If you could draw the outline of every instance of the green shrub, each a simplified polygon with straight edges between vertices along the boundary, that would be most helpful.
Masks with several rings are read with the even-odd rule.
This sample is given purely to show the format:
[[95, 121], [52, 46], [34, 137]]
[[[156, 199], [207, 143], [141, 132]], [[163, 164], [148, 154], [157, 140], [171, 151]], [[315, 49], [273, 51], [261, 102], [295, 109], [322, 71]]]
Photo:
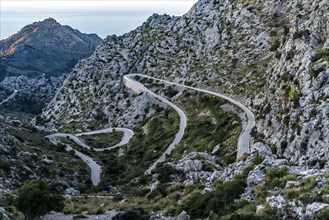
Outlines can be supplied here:
[[293, 35], [293, 38], [294, 40], [300, 38], [304, 37], [307, 38], [309, 37], [310, 33], [311, 32], [307, 29], [305, 30], [296, 31]]
[[263, 185], [259, 185], [257, 186], [253, 189], [253, 193], [255, 196], [257, 203], [263, 203], [265, 202], [267, 193], [266, 192], [266, 187]]
[[217, 186], [215, 190], [211, 192], [205, 193], [206, 194], [197, 193], [190, 197], [186, 203], [181, 206], [181, 210], [187, 211], [189, 215], [193, 218], [206, 218], [212, 213], [222, 216], [226, 215], [230, 213], [235, 210], [235, 205], [234, 201], [239, 198], [242, 193], [243, 193], [246, 186], [246, 182], [245, 179], [234, 179], [236, 180], [229, 181]]
[[279, 60], [281, 58], [282, 54], [281, 52], [277, 51], [276, 50], [275, 57], [275, 58]]
[[294, 188], [289, 188], [285, 190], [284, 193], [285, 196], [290, 199], [297, 198], [299, 194], [300, 193], [298, 189]]
[[159, 174], [158, 181], [159, 179], [160, 183], [166, 183], [171, 181], [170, 176], [171, 175], [180, 173], [175, 169], [175, 168], [169, 165], [166, 164], [162, 166], [157, 166], [157, 167], [154, 172]]
[[324, 51], [326, 52], [321, 52], [317, 53], [312, 57], [311, 61], [314, 62], [315, 62], [323, 58], [324, 59], [328, 59], [329, 57], [329, 51]]
[[307, 191], [312, 189], [316, 186], [317, 182], [315, 177], [310, 177], [303, 179], [300, 183], [300, 185], [303, 189]]
[[281, 43], [279, 39], [276, 39], [273, 43], [269, 49], [269, 50], [275, 52], [273, 51], [278, 51], [276, 50], [280, 47]]
[[262, 163], [264, 160], [264, 158], [263, 157], [258, 155], [258, 156], [255, 157], [252, 162], [255, 166]]
[[307, 192], [305, 193], [300, 193], [298, 197], [299, 200], [302, 201], [305, 205], [310, 204], [316, 201], [320, 201], [322, 200], [321, 196], [316, 193], [312, 192]]
[[50, 211], [62, 211], [64, 207], [64, 199], [62, 195], [56, 194], [51, 193], [48, 186], [46, 182], [41, 180], [33, 180], [24, 183], [18, 190], [17, 197], [14, 202], [17, 208], [24, 213], [26, 220], [30, 220], [38, 218], [40, 215], [45, 214]]
[[169, 184], [159, 184], [156, 188], [147, 195], [147, 198], [150, 200], [154, 199], [158, 197], [165, 198], [169, 193], [167, 189], [168, 185]]
[[314, 108], [310, 111], [309, 118], [313, 118], [316, 117], [317, 113], [317, 109], [315, 108]]
[[142, 220], [149, 220], [150, 218], [149, 214], [143, 209], [141, 208], [133, 208], [121, 213], [118, 214], [111, 219], [116, 220], [137, 220], [135, 219]]
[[281, 149], [283, 153], [284, 152], [288, 145], [288, 142], [285, 140], [283, 140], [280, 145], [281, 145]]
[[100, 208], [98, 208], [96, 212], [96, 215], [104, 214], [105, 213], [104, 209]]
[[294, 86], [295, 85], [289, 85], [285, 87], [285, 95], [288, 96], [290, 100], [293, 100], [296, 96], [296, 92]]
[[296, 52], [292, 49], [288, 51], [286, 56], [286, 60], [291, 60], [293, 57], [294, 59], [295, 53]]
[[328, 220], [329, 218], [329, 208], [327, 207], [324, 208], [318, 213], [314, 216], [314, 219], [321, 220]]
[[310, 76], [312, 78], [317, 78], [319, 74], [320, 73], [326, 70], [326, 68], [322, 66], [323, 67], [320, 67], [316, 69], [312, 69], [312, 73], [311, 71]]
[[88, 217], [82, 214], [77, 214], [79, 215], [75, 215], [73, 218], [73, 220], [78, 220], [86, 218], [88, 218]]
[[279, 168], [267, 169], [265, 173], [266, 173], [265, 181], [265, 185], [270, 188], [279, 187], [283, 188], [285, 185], [287, 181], [293, 180], [297, 179], [295, 175], [288, 174], [288, 168], [289, 167], [285, 166], [281, 168]]

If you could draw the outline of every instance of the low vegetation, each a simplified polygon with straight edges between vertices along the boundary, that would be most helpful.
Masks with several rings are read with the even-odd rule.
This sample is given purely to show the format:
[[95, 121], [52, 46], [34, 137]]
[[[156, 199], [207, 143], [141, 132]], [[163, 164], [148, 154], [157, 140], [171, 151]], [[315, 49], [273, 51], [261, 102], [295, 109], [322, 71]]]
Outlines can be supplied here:
[[56, 192], [53, 188], [50, 187], [46, 181], [42, 180], [33, 180], [24, 182], [13, 195], [7, 197], [3, 200], [0, 201], [0, 206], [4, 207], [8, 210], [10, 210], [13, 215], [12, 217], [15, 219], [21, 219], [21, 213], [24, 213], [24, 220], [30, 220], [39, 219], [41, 215], [43, 215], [51, 211], [62, 211], [64, 207], [64, 197]]
[[244, 190], [246, 186], [245, 180], [241, 179], [237, 179], [220, 184], [216, 187], [214, 191], [207, 193], [203, 194], [199, 192], [195, 193], [189, 197], [190, 198], [181, 205], [180, 209], [188, 212], [190, 216], [194, 219], [199, 218], [205, 218], [209, 216], [223, 216], [228, 214], [234, 211], [235, 205], [235, 199], [239, 199]]
[[288, 168], [285, 166], [281, 168], [267, 169], [265, 173], [266, 175], [265, 182], [265, 186], [271, 188], [277, 187], [284, 188], [287, 181], [291, 181], [296, 179], [296, 175], [294, 175], [288, 174]]
[[[223, 202], [234, 193], [236, 199], [241, 194], [245, 186], [245, 180], [238, 179], [228, 183], [218, 183], [215, 192], [197, 201], [192, 198], [199, 198], [204, 187], [201, 183], [197, 182], [193, 185], [184, 185], [185, 174], [166, 164], [161, 164], [153, 171], [158, 174], [159, 185], [152, 191], [145, 187], [151, 182], [151, 177], [143, 175], [148, 166], [161, 155], [174, 138], [178, 129], [178, 115], [173, 109], [164, 109], [154, 106], [157, 110], [157, 115], [142, 123], [134, 129], [135, 134], [127, 146], [122, 148], [124, 153], [118, 158], [118, 150], [99, 152], [92, 152], [93, 156], [102, 166], [102, 180], [96, 191], [109, 190], [108, 185], [117, 186], [121, 189], [113, 192], [121, 192], [114, 195], [113, 199], [99, 199], [85, 198], [83, 203], [80, 199], [71, 199], [67, 204], [65, 213], [79, 213], [86, 211], [91, 214], [108, 210], [125, 210], [132, 207], [142, 207], [146, 211], [163, 210], [168, 215], [177, 215], [183, 210], [191, 212], [193, 216], [204, 216], [201, 212], [208, 213], [223, 205], [223, 210], [215, 211], [215, 215], [224, 210], [226, 214], [231, 210], [235, 210], [235, 203], [233, 198], [225, 207]], [[182, 141], [167, 159], [175, 162], [187, 154], [194, 151], [211, 153], [219, 143], [221, 147], [213, 154], [219, 157], [218, 163], [226, 165], [235, 161], [237, 139], [241, 131], [241, 122], [239, 117], [234, 113], [224, 111], [221, 106], [228, 103], [222, 99], [208, 95], [198, 93], [193, 91], [184, 92], [180, 99], [173, 101], [186, 112], [188, 119], [186, 131]], [[168, 87], [164, 90], [169, 97], [175, 96], [177, 92], [174, 88]], [[213, 197], [212, 204], [203, 211], [204, 202]], [[173, 175], [179, 183], [171, 185]], [[186, 205], [176, 206], [179, 199]], [[206, 170], [207, 165], [212, 169], [212, 165], [203, 164]], [[163, 85], [154, 88], [162, 89]], [[101, 202], [104, 206], [98, 207]], [[149, 80], [149, 85], [153, 82]], [[135, 177], [142, 176], [140, 179]], [[193, 212], [192, 207], [196, 208]]]
[[[178, 129], [178, 117], [176, 112], [171, 109], [165, 109], [155, 106], [157, 109], [157, 115], [141, 123], [134, 128], [134, 135], [127, 146], [120, 147], [123, 151], [122, 155], [119, 155], [119, 149], [107, 150], [100, 152], [98, 152], [80, 147], [70, 140], [66, 138], [61, 138], [61, 142], [70, 144], [75, 149], [80, 151], [85, 154], [89, 155], [102, 166], [101, 179], [101, 183], [96, 187], [88, 187], [83, 184], [79, 188], [83, 193], [103, 191], [104, 190], [109, 190], [108, 186], [110, 185], [114, 186], [126, 184], [136, 177], [142, 176], [147, 169], [163, 152], [173, 140]], [[115, 132], [110, 134], [102, 134], [87, 136], [81, 136], [85, 141], [93, 147], [108, 147], [113, 145], [120, 141], [123, 133]]]
[[90, 135], [84, 135], [80, 137], [79, 138], [83, 139], [87, 145], [92, 147], [95, 148], [105, 148], [113, 146], [119, 143], [121, 140], [123, 136], [123, 133], [114, 131], [113, 133], [100, 134]]
[[234, 113], [223, 110], [221, 106], [228, 103], [225, 100], [206, 94], [199, 93], [194, 91], [187, 91], [177, 101], [178, 105], [183, 109], [187, 116], [188, 120], [186, 129], [182, 141], [178, 144], [169, 158], [176, 161], [191, 152], [205, 152], [212, 153], [215, 147], [218, 146], [218, 150], [213, 152], [217, 156], [221, 159], [218, 162], [222, 164], [228, 164], [234, 162], [236, 158], [236, 150], [238, 138], [242, 130], [241, 119]]
[[[30, 175], [36, 174], [37, 176], [48, 179], [53, 179], [55, 184], [57, 179], [61, 179], [61, 183], [58, 183], [58, 190], [64, 190], [65, 188], [63, 183], [68, 182], [72, 183], [75, 179], [78, 182], [85, 182], [90, 178], [88, 168], [81, 159], [71, 155], [65, 151], [65, 146], [61, 145], [54, 145], [45, 138], [44, 135], [31, 128], [16, 129], [8, 129], [8, 133], [16, 138], [20, 142], [10, 146], [9, 151], [11, 157], [15, 158], [19, 157], [20, 159], [15, 161], [15, 166], [10, 165], [4, 160], [0, 161], [0, 166], [7, 167], [8, 172], [1, 175], [8, 178], [14, 173], [9, 172], [10, 168], [15, 170], [14, 172], [17, 177], [22, 180], [31, 179]], [[18, 183], [14, 183], [17, 188], [19, 181]]]
[[324, 71], [328, 68], [329, 56], [329, 51], [320, 51], [316, 53], [315, 54], [311, 59], [313, 63], [311, 74], [310, 72], [310, 77], [313, 78], [317, 78], [319, 74], [320, 73]]

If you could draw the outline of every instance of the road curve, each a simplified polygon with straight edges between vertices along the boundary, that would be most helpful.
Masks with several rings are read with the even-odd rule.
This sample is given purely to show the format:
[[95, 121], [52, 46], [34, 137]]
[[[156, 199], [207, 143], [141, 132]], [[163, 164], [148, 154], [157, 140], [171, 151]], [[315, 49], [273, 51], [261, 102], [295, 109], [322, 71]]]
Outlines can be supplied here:
[[1, 105], [6, 102], [15, 97], [15, 96], [18, 91], [19, 90], [14, 90], [14, 91], [11, 95], [1, 102], [0, 101], [0, 105]]
[[[106, 129], [94, 131], [79, 133], [75, 134], [75, 136], [80, 137], [84, 135], [91, 135], [107, 133], [118, 132], [123, 132], [124, 134], [120, 142], [117, 144], [111, 147], [105, 148], [93, 148], [94, 150], [100, 152], [98, 151], [111, 150], [127, 144], [130, 140], [134, 134], [134, 133], [131, 129], [123, 128], [109, 128], [107, 129]], [[84, 146], [90, 149], [90, 147], [84, 143], [82, 142]], [[81, 142], [80, 138], [79, 141]]]
[[239, 158], [245, 154], [250, 152], [249, 144], [251, 135], [250, 134], [252, 129], [255, 125], [255, 117], [251, 110], [247, 107], [241, 103], [225, 95], [210, 91], [203, 89], [193, 87], [160, 79], [148, 76], [141, 74], [129, 74], [124, 76], [125, 80], [135, 84], [135, 86], [139, 87], [143, 90], [145, 91], [144, 89], [145, 87], [140, 83], [131, 78], [137, 76], [154, 80], [167, 84], [179, 86], [186, 88], [213, 95], [219, 97], [228, 101], [232, 103], [242, 109], [245, 113], [247, 117], [247, 125], [239, 136], [237, 154], [237, 158]]
[[[74, 150], [76, 155], [79, 157], [90, 167], [91, 171], [91, 179], [94, 186], [95, 184], [95, 186], [99, 184], [100, 180], [101, 167], [90, 157], [78, 151], [73, 149], [70, 145], [66, 144], [66, 149], [67, 151]], [[57, 140], [57, 137], [63, 137], [62, 135], [52, 134], [45, 137], [49, 139], [49, 141], [56, 145], [61, 142]], [[65, 135], [64, 137], [66, 137]], [[90, 162], [87, 162], [88, 161]]]
[[[174, 140], [169, 146], [163, 154], [149, 167], [145, 173], [146, 174], [150, 174], [153, 169], [160, 163], [165, 161], [166, 157], [166, 155], [171, 153], [174, 148], [181, 140], [184, 134], [184, 133], [186, 126], [187, 121], [185, 113], [178, 107], [174, 104], [166, 99], [156, 94], [150, 90], [148, 89], [142, 84], [132, 79], [131, 77], [136, 76], [136, 74], [129, 74], [124, 76], [124, 81], [129, 82], [132, 87], [136, 86], [138, 90], [139, 89], [148, 93], [152, 96], [158, 99], [171, 107], [178, 113], [180, 120], [179, 126], [179, 130], [176, 135]], [[141, 75], [139, 76], [143, 76], [145, 75]]]
[[[80, 133], [74, 134], [76, 135], [65, 133], [57, 133], [46, 136], [51, 142], [55, 144], [59, 143], [59, 142], [56, 137], [61, 137], [68, 138], [80, 146], [86, 148], [90, 150], [93, 147], [88, 146], [84, 141], [78, 138], [78, 136], [80, 137], [84, 135], [92, 135], [106, 133], [111, 133], [115, 131], [119, 131], [124, 133], [123, 137], [119, 143], [111, 147], [105, 148], [93, 148], [93, 150], [98, 151], [111, 150], [127, 144], [134, 134], [135, 133], [131, 130], [126, 128], [109, 128], [100, 130], [93, 131]], [[98, 185], [99, 181], [100, 183], [100, 178], [101, 168], [93, 159], [86, 155], [76, 150], [75, 151], [76, 155], [78, 156], [90, 167], [91, 171], [91, 179], [94, 185]], [[73, 149], [70, 145], [65, 145], [67, 146], [66, 150], [68, 151]], [[88, 163], [85, 161], [89, 160], [90, 162]]]

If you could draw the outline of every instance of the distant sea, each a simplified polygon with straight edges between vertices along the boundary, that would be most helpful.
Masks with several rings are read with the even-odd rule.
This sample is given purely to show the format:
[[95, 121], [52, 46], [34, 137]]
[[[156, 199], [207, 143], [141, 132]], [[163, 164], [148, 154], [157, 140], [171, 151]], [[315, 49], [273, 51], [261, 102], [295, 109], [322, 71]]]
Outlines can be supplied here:
[[[191, 0], [181, 1], [175, 1], [171, 0], [167, 1], [158, 1], [161, 3], [154, 3], [157, 1], [121, 1], [114, 6], [110, 4], [100, 5], [96, 7], [91, 7], [90, 9], [86, 6], [79, 8], [80, 1], [75, 2], [76, 6], [72, 9], [65, 7], [53, 5], [38, 7], [32, 7], [32, 5], [23, 6], [30, 1], [12, 1], [10, 6], [4, 7], [6, 5], [2, 3], [0, 18], [0, 39], [4, 39], [17, 32], [23, 27], [36, 21], [41, 21], [49, 17], [53, 18], [63, 25], [68, 25], [84, 33], [95, 33], [103, 38], [111, 34], [121, 35], [134, 29], [142, 24], [150, 16], [154, 13], [163, 14], [175, 15], [177, 16], [182, 15], [188, 11], [196, 1]], [[134, 8], [132, 4], [128, 5], [132, 2], [138, 6]], [[31, 4], [39, 4], [35, 1], [31, 1]]]

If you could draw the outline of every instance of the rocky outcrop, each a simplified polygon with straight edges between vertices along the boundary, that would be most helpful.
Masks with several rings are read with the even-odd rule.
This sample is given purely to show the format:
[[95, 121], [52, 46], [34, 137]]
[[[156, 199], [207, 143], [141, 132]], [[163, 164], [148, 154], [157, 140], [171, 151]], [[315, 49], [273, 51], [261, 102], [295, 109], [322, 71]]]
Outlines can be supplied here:
[[[328, 165], [326, 162], [328, 159], [328, 103], [329, 92], [328, 81], [328, 58], [325, 51], [326, 51], [329, 24], [328, 17], [326, 12], [329, 6], [327, 1], [292, 1], [279, 4], [277, 19], [285, 23], [286, 27], [286, 32], [277, 36], [277, 42], [276, 59], [272, 60], [267, 70], [268, 78], [268, 89], [256, 97], [260, 100], [257, 104], [260, 109], [260, 115], [257, 127], [258, 132], [263, 134], [267, 142], [276, 146], [277, 153], [289, 159], [292, 164], [314, 166], [321, 168]], [[288, 12], [289, 8], [293, 8], [297, 11], [293, 13]]]
[[[101, 112], [108, 111], [105, 109], [112, 109], [112, 116], [111, 121], [122, 126], [128, 125], [122, 119], [121, 112], [115, 112], [117, 106], [112, 103], [133, 103], [134, 96], [121, 96], [130, 92], [122, 84], [122, 78], [124, 74], [136, 72], [159, 77], [164, 77], [172, 81], [183, 82], [190, 84], [199, 84], [205, 87], [210, 86], [212, 90], [223, 90], [224, 87], [233, 90], [232, 86], [221, 76], [230, 75], [239, 68], [271, 54], [267, 52], [270, 38], [265, 31], [265, 24], [259, 20], [255, 13], [251, 13], [241, 5], [233, 8], [229, 1], [209, 1], [199, 1], [186, 15], [179, 17], [171, 17], [167, 15], [160, 16], [156, 14], [152, 16], [140, 27], [122, 36], [108, 36], [96, 51], [90, 58], [81, 61], [72, 72], [54, 99], [43, 113], [43, 118], [54, 123], [73, 122], [86, 123], [96, 116], [87, 109], [96, 109]], [[251, 82], [256, 85], [260, 84], [250, 77], [245, 79], [243, 83]], [[224, 85], [220, 87], [211, 85], [211, 81]], [[237, 34], [242, 26], [244, 38]], [[256, 31], [264, 27], [264, 31], [256, 35]], [[241, 79], [234, 79], [233, 84], [240, 83]], [[235, 41], [240, 41], [240, 45], [236, 45]], [[252, 25], [244, 27], [247, 23]], [[125, 107], [124, 112], [129, 111]]]

